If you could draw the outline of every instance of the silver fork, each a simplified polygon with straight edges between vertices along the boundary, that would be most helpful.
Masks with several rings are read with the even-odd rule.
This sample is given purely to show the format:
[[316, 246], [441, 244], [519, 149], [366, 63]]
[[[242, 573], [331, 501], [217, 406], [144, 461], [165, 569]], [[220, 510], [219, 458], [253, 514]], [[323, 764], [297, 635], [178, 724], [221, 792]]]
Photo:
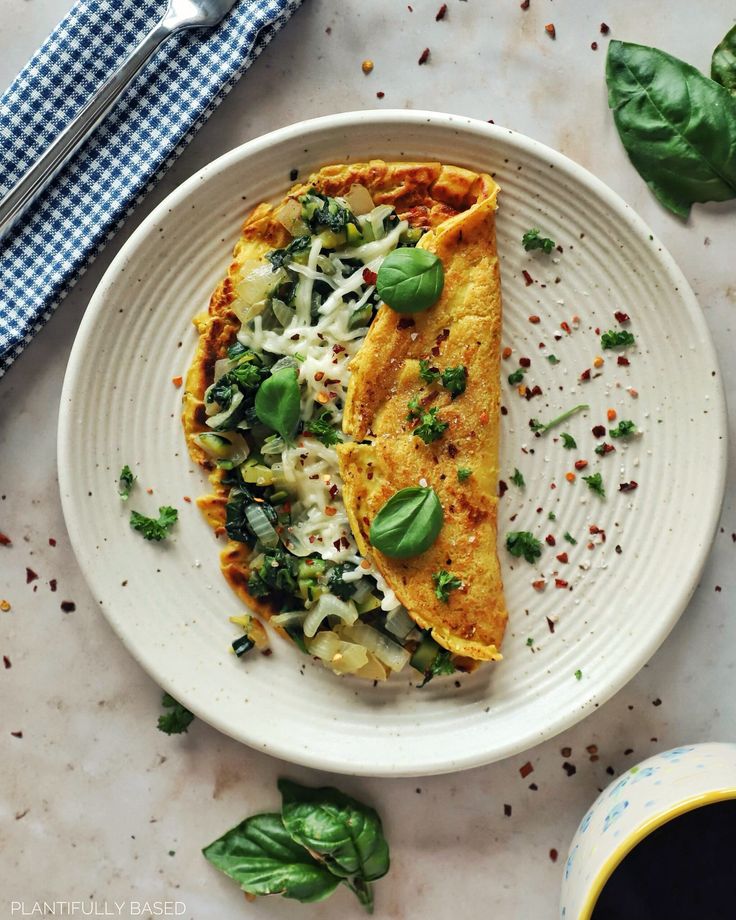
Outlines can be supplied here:
[[162, 18], [143, 39], [114, 74], [107, 79], [74, 119], [52, 143], [39, 159], [11, 189], [0, 202], [0, 241], [4, 238], [17, 221], [103, 120], [131, 81], [163, 42], [179, 30], [217, 25], [238, 0], [170, 0], [167, 9]]

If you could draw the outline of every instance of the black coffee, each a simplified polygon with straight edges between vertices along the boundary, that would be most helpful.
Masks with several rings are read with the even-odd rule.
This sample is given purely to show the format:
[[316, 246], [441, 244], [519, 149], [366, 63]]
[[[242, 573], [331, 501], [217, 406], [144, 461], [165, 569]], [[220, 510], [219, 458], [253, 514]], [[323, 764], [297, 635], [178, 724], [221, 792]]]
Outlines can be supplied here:
[[734, 920], [736, 916], [736, 799], [698, 808], [672, 820], [649, 835], [628, 854], [606, 884], [593, 911], [592, 920]]

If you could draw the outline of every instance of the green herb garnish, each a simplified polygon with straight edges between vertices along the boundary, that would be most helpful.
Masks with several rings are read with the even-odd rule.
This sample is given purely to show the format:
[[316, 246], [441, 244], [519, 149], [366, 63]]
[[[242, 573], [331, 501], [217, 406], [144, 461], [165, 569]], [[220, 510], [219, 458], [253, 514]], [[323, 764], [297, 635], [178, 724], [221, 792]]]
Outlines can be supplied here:
[[547, 358], [548, 362], [552, 365], [556, 365], [560, 363], [560, 360], [553, 354], [551, 354], [547, 356]]
[[170, 506], [160, 506], [159, 511], [159, 516], [157, 520], [143, 515], [135, 511], [131, 511], [130, 526], [135, 530], [141, 533], [146, 540], [153, 541], [161, 541], [165, 539], [176, 522], [178, 517], [178, 512]]
[[519, 488], [523, 488], [525, 485], [525, 481], [522, 473], [516, 467], [513, 474], [510, 478], [511, 482]]
[[381, 508], [372, 523], [370, 530], [370, 542], [377, 549], [389, 557], [402, 559], [416, 556], [427, 550], [435, 541], [442, 527], [444, 515], [438, 496], [432, 488], [415, 486], [402, 489], [395, 493]]
[[601, 347], [604, 349], [617, 349], [627, 347], [635, 344], [635, 338], [633, 334], [627, 330], [611, 330], [601, 334]]
[[534, 643], [534, 639], [532, 637], [528, 637], [530, 638], [527, 638], [526, 643], [527, 647], [532, 647]]
[[446, 570], [441, 569], [431, 575], [435, 588], [435, 596], [441, 601], [447, 603], [449, 599], [450, 592], [459, 588], [462, 586], [462, 580], [458, 578]]
[[378, 271], [376, 285], [378, 296], [392, 309], [400, 313], [413, 313], [429, 308], [440, 298], [444, 283], [444, 272], [441, 260], [434, 254], [424, 249], [401, 247], [390, 252], [383, 261]]
[[286, 247], [270, 251], [266, 254], [266, 258], [271, 262], [274, 271], [289, 264], [291, 262], [295, 261], [295, 257], [309, 249], [311, 245], [311, 237], [307, 235], [294, 238]]
[[563, 447], [567, 449], [574, 449], [578, 447], [575, 440], [572, 436], [567, 433], [562, 433], [561, 438], [563, 442]]
[[552, 252], [556, 245], [555, 241], [546, 237], [541, 237], [539, 228], [535, 228], [527, 231], [523, 234], [522, 241], [523, 246], [526, 251], [537, 250], [541, 250], [548, 254]]
[[566, 541], [572, 545], [577, 545], [578, 542], [569, 532], [565, 532], [563, 536]]
[[532, 419], [529, 424], [532, 431], [536, 432], [543, 433], [560, 424], [578, 412], [589, 409], [588, 404], [580, 404], [565, 412], [548, 423], [543, 423], [536, 419]]
[[325, 410], [318, 416], [310, 420], [306, 426], [306, 432], [314, 436], [324, 445], [329, 447], [342, 442], [342, 438], [340, 432], [332, 423], [334, 416], [329, 410]]
[[437, 417], [438, 408], [434, 407], [422, 414], [420, 424], [413, 430], [413, 434], [422, 439], [427, 444], [439, 439], [447, 428], [449, 427], [449, 423], [443, 421]]
[[127, 464], [122, 467], [119, 477], [118, 493], [122, 501], [127, 501], [137, 477], [132, 472], [129, 466]]
[[582, 672], [579, 668], [573, 673], [577, 681], [581, 680], [583, 675], [582, 676]]
[[193, 714], [167, 693], [163, 692], [161, 704], [168, 711], [159, 716], [157, 726], [159, 730], [169, 735], [187, 732], [188, 727], [195, 718]]
[[448, 367], [442, 371], [441, 376], [442, 385], [450, 393], [453, 398], [465, 392], [467, 381], [467, 370], [465, 366], [460, 365], [453, 367]]
[[590, 490], [602, 498], [605, 498], [605, 490], [601, 474], [597, 472], [588, 476], [583, 476], [582, 478], [587, 484]]
[[459, 482], [463, 482], [469, 478], [472, 474], [472, 469], [468, 467], [459, 467], [457, 470], [457, 478]]
[[429, 360], [425, 359], [421, 359], [419, 363], [419, 376], [426, 384], [431, 384], [437, 381], [440, 377], [440, 373], [438, 369], [430, 366]]
[[522, 381], [525, 373], [525, 369], [520, 367], [508, 375], [508, 381], [510, 385], [515, 386], [519, 385]]
[[548, 514], [548, 520], [553, 521], [557, 520], [556, 519], [556, 515], [554, 512], [550, 511]]
[[613, 438], [626, 438], [637, 434], [636, 424], [631, 420], [621, 420], [616, 428], [613, 429], [609, 429], [609, 435]]
[[506, 549], [515, 557], [523, 557], [528, 563], [533, 564], [542, 554], [542, 544], [529, 532], [509, 532], [506, 537]]

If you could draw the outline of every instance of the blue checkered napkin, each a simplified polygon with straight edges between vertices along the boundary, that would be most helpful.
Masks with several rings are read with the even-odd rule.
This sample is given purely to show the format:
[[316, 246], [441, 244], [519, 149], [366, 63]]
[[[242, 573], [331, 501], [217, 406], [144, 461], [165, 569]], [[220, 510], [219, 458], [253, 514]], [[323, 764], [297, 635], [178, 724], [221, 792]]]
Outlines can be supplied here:
[[[186, 31], [172, 37], [160, 48], [98, 130], [0, 246], [0, 377], [4, 374], [141, 197], [167, 169], [237, 81], [303, 0], [240, 0], [224, 21], [215, 29]], [[0, 196], [8, 191], [87, 101], [89, 97], [163, 14], [167, 0], [79, 0], [0, 99]]]

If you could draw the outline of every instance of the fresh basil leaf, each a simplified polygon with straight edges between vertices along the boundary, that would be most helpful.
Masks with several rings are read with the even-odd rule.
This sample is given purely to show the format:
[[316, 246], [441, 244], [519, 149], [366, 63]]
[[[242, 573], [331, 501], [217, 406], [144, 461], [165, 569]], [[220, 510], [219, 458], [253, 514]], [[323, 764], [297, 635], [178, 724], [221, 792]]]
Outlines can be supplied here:
[[284, 826], [293, 839], [324, 860], [329, 870], [339, 878], [357, 878], [365, 882], [383, 877], [389, 870], [389, 849], [382, 830], [381, 820], [376, 811], [332, 787], [308, 788], [281, 778], [277, 783], [282, 796], [282, 817]]
[[257, 417], [262, 423], [280, 434], [285, 441], [292, 440], [299, 422], [300, 410], [300, 391], [296, 369], [292, 367], [283, 367], [264, 380], [255, 396], [255, 409]]
[[391, 252], [383, 261], [378, 271], [376, 284], [379, 297], [395, 311], [401, 313], [413, 313], [429, 308], [440, 298], [444, 282], [444, 271], [440, 258], [426, 250], [417, 248], [400, 247]]
[[727, 200], [736, 196], [736, 108], [728, 91], [721, 85], [705, 77], [694, 67], [657, 49], [613, 40], [609, 45], [606, 69], [609, 103], [620, 138], [632, 163], [663, 205], [682, 217], [687, 217], [692, 203]]
[[711, 78], [726, 88], [732, 96], [736, 96], [736, 26], [733, 26], [713, 52], [711, 67]]
[[370, 529], [370, 542], [379, 551], [392, 558], [409, 558], [420, 554], [428, 549], [435, 541], [441, 529], [444, 519], [443, 510], [438, 497], [432, 488], [415, 486], [399, 490], [383, 505], [374, 519]]
[[279, 814], [262, 814], [248, 818], [203, 849], [203, 854], [214, 866], [237, 882], [243, 890], [252, 895], [279, 894], [305, 903], [323, 900], [333, 892], [339, 883], [339, 879], [313, 857], [289, 835]]

